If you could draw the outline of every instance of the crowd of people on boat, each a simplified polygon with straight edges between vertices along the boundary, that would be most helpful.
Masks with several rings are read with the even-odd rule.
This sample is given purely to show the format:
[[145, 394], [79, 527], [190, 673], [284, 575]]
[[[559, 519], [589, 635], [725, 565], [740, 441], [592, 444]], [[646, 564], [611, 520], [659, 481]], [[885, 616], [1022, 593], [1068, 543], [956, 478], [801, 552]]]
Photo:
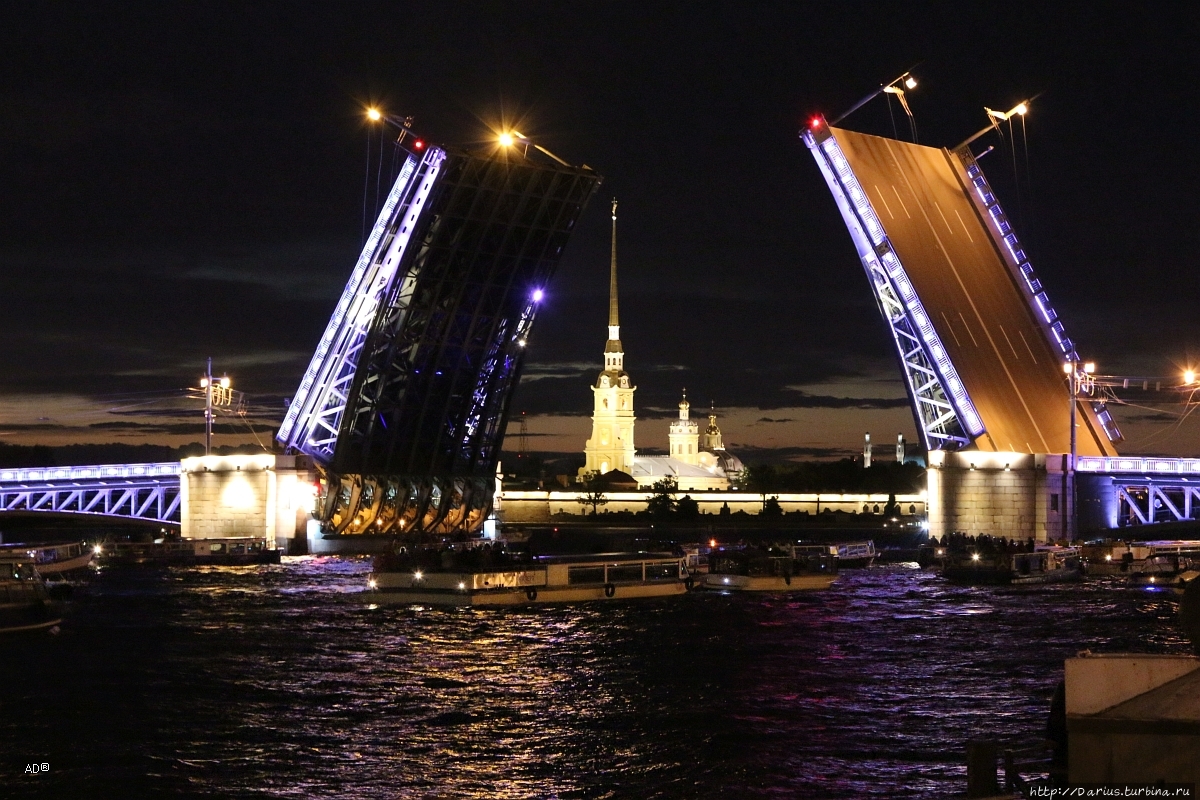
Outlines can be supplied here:
[[375, 570], [380, 571], [394, 571], [419, 570], [428, 572], [483, 571], [508, 568], [529, 563], [529, 554], [508, 550], [502, 543], [482, 542], [469, 546], [446, 544], [439, 547], [414, 547], [402, 546], [391, 552], [379, 555], [375, 560]]
[[1034, 552], [1036, 548], [1036, 541], [1031, 537], [1027, 540], [1014, 539], [986, 534], [970, 535], [959, 532], [952, 532], [943, 536], [940, 543], [937, 536], [931, 536], [928, 543], [935, 547], [943, 547], [949, 552], [956, 552], [971, 551], [1006, 554], [1007, 553]]

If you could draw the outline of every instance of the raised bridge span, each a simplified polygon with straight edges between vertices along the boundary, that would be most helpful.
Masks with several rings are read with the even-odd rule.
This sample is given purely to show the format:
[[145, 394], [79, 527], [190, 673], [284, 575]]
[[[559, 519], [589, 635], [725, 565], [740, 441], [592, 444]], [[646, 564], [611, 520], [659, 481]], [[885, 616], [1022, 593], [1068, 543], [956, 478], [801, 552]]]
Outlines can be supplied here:
[[[0, 473], [0, 511], [100, 515], [181, 525], [203, 535], [232, 535], [231, 531], [254, 526], [284, 540], [311, 522], [321, 538], [410, 532], [438, 533], [479, 530], [491, 509], [496, 467], [512, 395], [543, 296], [582, 213], [602, 179], [591, 168], [573, 166], [535, 144], [467, 149], [429, 144], [413, 135], [405, 122], [395, 146], [401, 167], [276, 436], [286, 454], [190, 459], [180, 464], [137, 464], [10, 470]], [[301, 500], [315, 486], [307, 505], [315, 519], [305, 520]]]
[[1194, 459], [1120, 458], [1116, 447], [1122, 436], [1104, 405], [1072, 396], [1081, 358], [968, 143], [953, 149], [930, 147], [828, 126], [820, 117], [800, 133], [835, 200], [893, 340], [920, 435], [929, 455], [930, 530], [937, 535], [957, 531], [1044, 539], [1071, 538], [1078, 532], [1195, 519], [1200, 496], [1189, 484], [1200, 462]]

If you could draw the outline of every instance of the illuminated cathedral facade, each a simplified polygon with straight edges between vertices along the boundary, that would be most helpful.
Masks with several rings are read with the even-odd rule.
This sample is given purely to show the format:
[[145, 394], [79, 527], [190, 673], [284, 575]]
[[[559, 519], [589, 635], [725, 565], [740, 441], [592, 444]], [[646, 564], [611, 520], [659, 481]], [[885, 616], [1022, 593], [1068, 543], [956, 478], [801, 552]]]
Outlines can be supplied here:
[[680, 491], [707, 491], [739, 488], [745, 467], [737, 457], [725, 450], [715, 414], [709, 414], [707, 427], [702, 437], [696, 421], [690, 419], [690, 406], [685, 393], [679, 405], [679, 418], [671, 423], [669, 430], [669, 454], [664, 456], [636, 455], [634, 440], [634, 393], [636, 389], [624, 367], [624, 352], [621, 340], [618, 309], [616, 239], [617, 203], [614, 198], [612, 205], [612, 231], [608, 336], [604, 354], [604, 366], [592, 387], [593, 397], [592, 434], [585, 444], [585, 463], [579, 474], [581, 480], [618, 471], [636, 481], [639, 489], [648, 489], [661, 480], [674, 479]]

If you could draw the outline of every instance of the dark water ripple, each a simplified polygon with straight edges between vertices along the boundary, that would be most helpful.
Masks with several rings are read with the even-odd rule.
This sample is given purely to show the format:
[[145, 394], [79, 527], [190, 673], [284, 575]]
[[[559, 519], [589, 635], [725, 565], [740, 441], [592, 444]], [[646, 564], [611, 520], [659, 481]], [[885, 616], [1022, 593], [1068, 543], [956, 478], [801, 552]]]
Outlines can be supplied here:
[[[360, 592], [368, 565], [359, 560], [301, 559], [272, 567], [105, 572], [76, 600], [60, 635], [2, 641], [0, 737], [5, 756], [0, 795], [62, 797], [292, 797], [685, 798], [699, 797], [930, 798], [962, 793], [965, 786], [964, 742], [980, 734], [1013, 741], [1039, 738], [1063, 659], [1079, 651], [1187, 652], [1174, 622], [1178, 598], [1104, 582], [1021, 589], [952, 587], [930, 573], [899, 566], [845, 573], [831, 592], [791, 597], [700, 595], [658, 601], [490, 611], [369, 607]], [[50, 763], [50, 773], [30, 778], [22, 773], [29, 762]]]

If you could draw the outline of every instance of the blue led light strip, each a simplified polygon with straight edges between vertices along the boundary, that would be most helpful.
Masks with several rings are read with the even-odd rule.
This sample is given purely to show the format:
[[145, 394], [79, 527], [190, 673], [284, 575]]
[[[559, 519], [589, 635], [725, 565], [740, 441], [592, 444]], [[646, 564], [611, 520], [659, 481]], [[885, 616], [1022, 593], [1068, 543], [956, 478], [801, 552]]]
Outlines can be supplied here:
[[0, 512], [40, 512], [105, 516], [154, 522], [178, 524], [180, 520], [181, 463], [177, 462], [12, 469], [0, 470]]
[[927, 450], [964, 447], [985, 429], [913, 286], [866, 195], [832, 134], [822, 127], [821, 141], [810, 131], [804, 131], [803, 138], [816, 160], [836, 201], [870, 279], [902, 360], [906, 379]]
[[177, 476], [181, 474], [181, 462], [162, 462], [160, 463], [148, 463], [61, 467], [0, 469], [0, 483], [14, 483], [64, 481], [119, 479]]
[[1077, 471], [1109, 474], [1114, 473], [1127, 473], [1169, 475], [1191, 475], [1200, 474], [1200, 459], [1188, 458], [1106, 457], [1082, 456], [1077, 459]]
[[446, 155], [440, 148], [429, 148], [422, 160], [409, 156], [391, 191], [342, 295], [277, 435], [277, 439], [286, 445], [310, 454], [327, 462], [332, 456], [350, 385], [353, 381], [361, 348], [382, 300], [394, 282], [427, 197], [435, 184]]

